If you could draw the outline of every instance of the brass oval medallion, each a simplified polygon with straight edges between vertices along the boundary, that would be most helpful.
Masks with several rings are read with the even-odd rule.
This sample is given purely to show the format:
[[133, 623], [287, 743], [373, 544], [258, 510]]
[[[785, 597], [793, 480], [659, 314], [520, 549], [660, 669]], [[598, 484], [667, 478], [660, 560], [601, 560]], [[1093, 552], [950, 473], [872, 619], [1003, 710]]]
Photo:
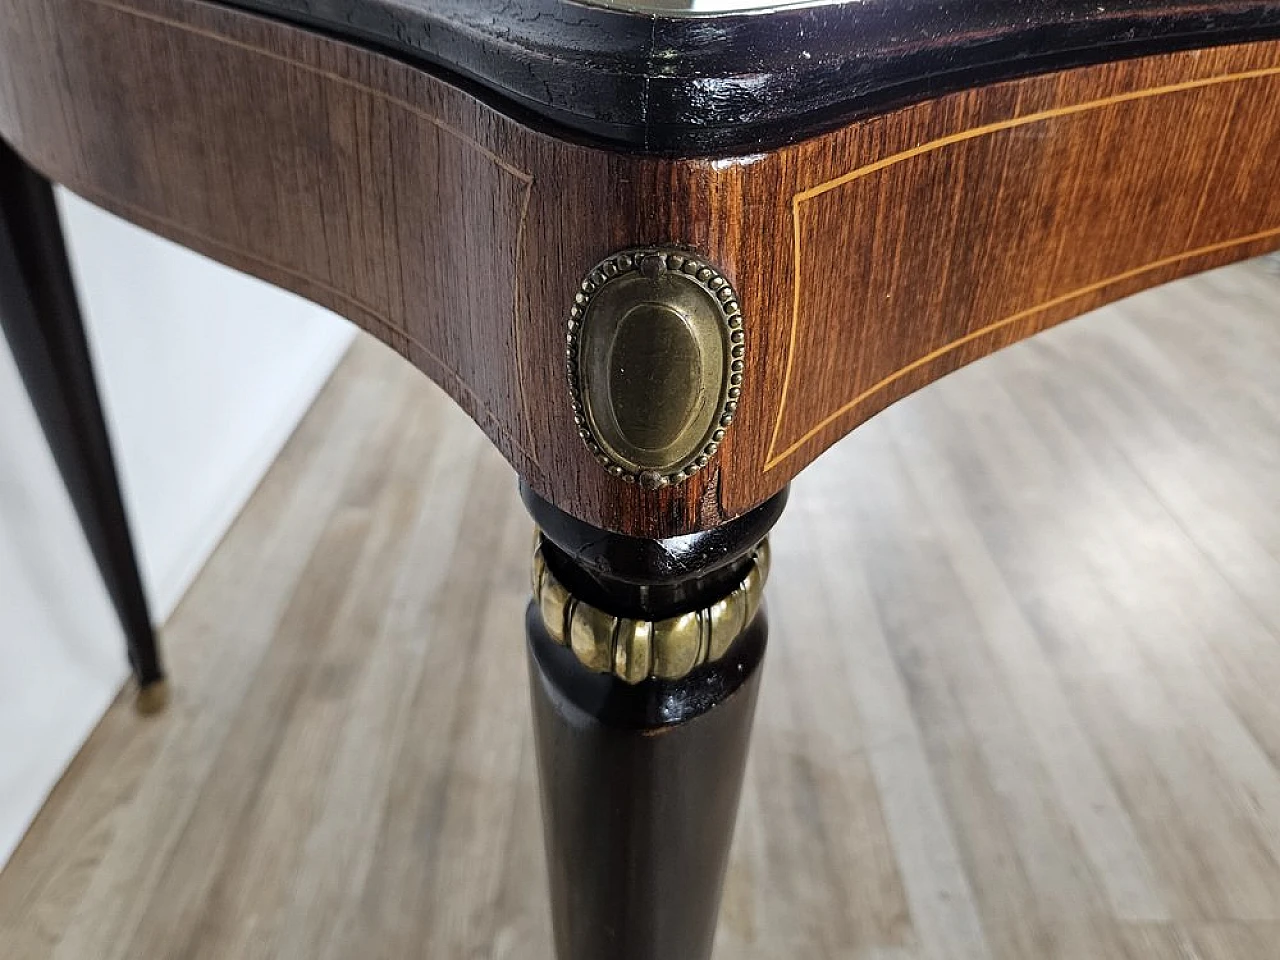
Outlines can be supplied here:
[[[608, 368], [607, 398], [622, 442], [661, 459], [662, 452], [688, 433], [699, 411], [699, 399], [706, 395], [686, 387], [701, 382], [703, 371], [702, 354], [694, 330], [684, 315], [661, 304], [645, 302], [631, 309], [619, 321], [614, 331], [613, 343], [605, 353], [615, 360]], [[664, 402], [656, 404], [651, 401], [655, 397], [662, 397]]]
[[604, 260], [584, 280], [570, 313], [568, 345], [569, 375], [575, 418], [581, 435], [599, 462], [617, 477], [655, 487], [681, 481], [703, 467], [715, 453], [735, 415], [741, 387], [745, 338], [736, 293], [718, 271], [688, 253], [659, 249], [623, 251]]

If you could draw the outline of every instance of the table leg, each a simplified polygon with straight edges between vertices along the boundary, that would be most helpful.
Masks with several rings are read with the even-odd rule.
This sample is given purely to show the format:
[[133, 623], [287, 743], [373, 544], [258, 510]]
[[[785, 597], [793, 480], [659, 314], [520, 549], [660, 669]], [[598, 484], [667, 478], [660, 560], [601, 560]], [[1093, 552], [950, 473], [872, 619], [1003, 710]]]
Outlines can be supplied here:
[[534, 553], [534, 597], [526, 616], [536, 738], [556, 940], [560, 960], [707, 960], [711, 953], [722, 884], [736, 816], [767, 633], [760, 597], [767, 571], [767, 532], [780, 514], [785, 495], [718, 529], [672, 541], [649, 541], [615, 535], [580, 523], [525, 489], [525, 499], [541, 529]]
[[50, 183], [0, 141], [0, 323], [125, 634], [129, 660], [139, 687], [137, 706], [140, 712], [153, 713], [163, 708], [167, 697], [163, 669], [138, 567], [92, 367], [91, 359]]

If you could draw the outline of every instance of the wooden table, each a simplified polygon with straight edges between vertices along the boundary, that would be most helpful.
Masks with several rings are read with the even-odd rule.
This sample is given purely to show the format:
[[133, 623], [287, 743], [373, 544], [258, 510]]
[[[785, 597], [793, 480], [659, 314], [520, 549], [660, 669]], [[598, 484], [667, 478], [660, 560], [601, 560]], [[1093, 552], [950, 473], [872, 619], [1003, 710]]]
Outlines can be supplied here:
[[748, 7], [714, 15], [651, 0], [616, 8], [546, 0], [0, 0], [0, 318], [123, 624], [144, 711], [164, 706], [164, 675], [139, 578], [51, 192], [51, 179], [157, 233], [334, 309], [386, 343], [446, 389], [515, 467], [538, 528], [526, 625], [557, 941], [562, 960], [708, 957], [768, 631], [761, 599], [768, 568], [767, 534], [784, 507], [787, 482], [825, 449], [885, 406], [964, 364], [1079, 313], [1159, 283], [1280, 246], [1280, 2], [882, 1]]

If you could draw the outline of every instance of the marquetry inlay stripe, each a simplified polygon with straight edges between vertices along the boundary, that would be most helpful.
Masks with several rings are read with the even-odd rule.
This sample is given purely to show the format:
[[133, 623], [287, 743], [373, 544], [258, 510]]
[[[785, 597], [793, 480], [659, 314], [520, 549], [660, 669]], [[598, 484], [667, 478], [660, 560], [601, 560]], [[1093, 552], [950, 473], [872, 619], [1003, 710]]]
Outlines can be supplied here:
[[783, 462], [834, 422], [908, 374], [969, 343], [1040, 313], [1107, 287], [1183, 261], [1280, 236], [1280, 226], [1211, 244], [1155, 260], [1072, 290], [981, 327], [928, 352], [877, 381], [825, 417], [781, 451], [777, 451], [791, 386], [802, 302], [801, 275], [803, 259], [800, 213], [803, 204], [831, 191], [895, 165], [954, 145], [1016, 128], [1137, 101], [1227, 84], [1280, 76], [1280, 65], [1140, 89], [1071, 105], [1060, 106], [959, 131], [885, 157], [794, 194], [791, 201], [793, 229], [793, 287], [792, 312], [784, 377], [777, 413], [763, 469], [768, 472]]
[[[428, 124], [493, 164], [522, 184], [523, 192], [513, 254], [515, 283], [513, 294], [512, 334], [516, 355], [516, 370], [521, 366], [524, 293], [519, 279], [531, 197], [535, 180], [534, 176], [490, 150], [472, 136], [401, 97], [346, 76], [194, 24], [110, 0], [86, 0], [94, 6], [141, 22], [191, 35], [319, 77], [395, 107]], [[98, 200], [143, 214], [157, 222], [281, 273], [292, 276], [365, 313], [432, 358], [455, 386], [467, 393], [477, 411], [495, 424], [501, 423], [483, 399], [453, 370], [448, 361], [393, 319], [388, 311], [339, 289], [319, 277], [297, 270], [227, 241], [198, 233], [186, 224], [179, 224], [154, 210], [141, 208], [120, 198], [98, 196]], [[525, 427], [523, 438], [499, 427], [511, 442], [531, 457], [534, 441], [523, 377], [516, 381]], [[99, 194], [90, 187], [77, 186], [77, 193]]]

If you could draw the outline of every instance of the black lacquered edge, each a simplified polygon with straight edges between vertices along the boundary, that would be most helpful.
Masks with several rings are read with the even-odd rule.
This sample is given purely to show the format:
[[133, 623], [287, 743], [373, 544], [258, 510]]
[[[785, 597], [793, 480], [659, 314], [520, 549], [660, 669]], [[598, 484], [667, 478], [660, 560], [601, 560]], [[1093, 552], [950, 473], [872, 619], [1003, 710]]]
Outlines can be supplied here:
[[557, 508], [522, 482], [519, 490], [526, 506], [543, 535], [543, 557], [554, 576], [576, 598], [615, 615], [656, 620], [709, 605], [728, 594], [743, 578], [752, 562], [754, 548], [766, 537], [784, 510], [788, 494], [787, 488], [744, 515], [707, 530], [665, 539], [638, 538], [601, 530]]
[[499, 97], [501, 107], [550, 125], [554, 134], [630, 151], [673, 156], [729, 155], [770, 149], [906, 103], [1005, 79], [1124, 58], [1280, 36], [1280, 1], [1190, 2], [1186, 0], [1126, 0], [1108, 5], [1078, 0], [869, 0], [711, 16], [663, 16], [581, 5], [563, 0], [222, 0], [231, 5], [286, 19], [393, 55]]

